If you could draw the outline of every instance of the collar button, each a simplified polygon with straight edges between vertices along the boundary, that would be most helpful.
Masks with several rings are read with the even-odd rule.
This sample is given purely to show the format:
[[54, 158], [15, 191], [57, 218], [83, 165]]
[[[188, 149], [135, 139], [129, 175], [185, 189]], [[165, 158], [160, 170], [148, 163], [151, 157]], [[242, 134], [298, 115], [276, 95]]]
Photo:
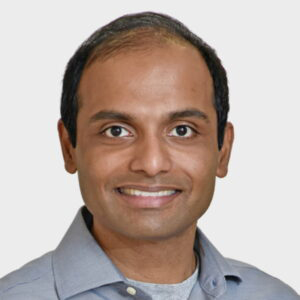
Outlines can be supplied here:
[[217, 281], [216, 279], [213, 279], [212, 282], [211, 282], [213, 287], [215, 288], [216, 287], [218, 282]]
[[132, 287], [127, 287], [127, 293], [134, 296], [136, 293], [136, 289], [135, 289]]

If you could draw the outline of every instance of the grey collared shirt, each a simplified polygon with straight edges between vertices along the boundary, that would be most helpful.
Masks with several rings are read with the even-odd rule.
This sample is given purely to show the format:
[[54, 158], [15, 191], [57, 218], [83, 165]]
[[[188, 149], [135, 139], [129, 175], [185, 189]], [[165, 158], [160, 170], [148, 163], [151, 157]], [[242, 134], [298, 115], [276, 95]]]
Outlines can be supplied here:
[[[73, 222], [61, 242], [55, 250], [47, 253], [0, 279], [0, 300], [53, 300], [57, 299], [64, 300], [78, 300], [83, 299], [94, 300], [98, 299], [108, 300], [131, 299], [150, 300], [151, 296], [147, 294], [138, 287], [129, 282], [108, 257], [98, 244], [90, 232], [92, 217], [86, 207], [82, 207], [78, 212]], [[191, 292], [189, 300], [211, 300], [215, 299], [226, 300], [299, 300], [300, 296], [288, 286], [279, 280], [250, 265], [235, 260], [224, 258], [198, 228], [196, 235], [194, 247], [200, 258], [200, 268], [198, 278]]]

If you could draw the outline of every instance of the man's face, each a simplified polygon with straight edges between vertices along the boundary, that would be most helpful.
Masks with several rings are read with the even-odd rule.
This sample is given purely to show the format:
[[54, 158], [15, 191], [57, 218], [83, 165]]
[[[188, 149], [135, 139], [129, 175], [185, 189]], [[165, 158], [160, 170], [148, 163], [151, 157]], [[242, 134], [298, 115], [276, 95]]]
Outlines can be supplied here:
[[74, 172], [77, 168], [82, 196], [88, 208], [94, 216], [94, 229], [100, 228], [132, 238], [155, 240], [176, 236], [196, 224], [197, 220], [207, 209], [212, 199], [216, 176], [222, 177], [226, 175], [231, 143], [227, 126], [224, 150], [219, 151], [217, 141], [217, 119], [213, 101], [213, 89], [211, 76], [204, 61], [196, 49], [190, 46], [183, 46], [172, 44], [143, 53], [135, 51], [116, 55], [104, 61], [97, 61], [84, 71], [78, 91], [82, 106], [79, 111], [77, 121], [77, 145], [75, 149], [70, 146], [70, 158], [66, 163], [67, 171]]

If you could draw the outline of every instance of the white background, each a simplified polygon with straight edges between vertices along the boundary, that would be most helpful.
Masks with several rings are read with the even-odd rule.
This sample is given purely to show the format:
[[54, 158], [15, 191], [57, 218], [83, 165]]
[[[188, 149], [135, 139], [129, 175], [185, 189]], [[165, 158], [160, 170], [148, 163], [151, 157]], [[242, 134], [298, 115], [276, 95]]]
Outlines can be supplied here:
[[300, 204], [299, 179], [300, 155], [299, 114], [300, 30], [299, 1], [153, 1], [73, 1], [11, 1], [2, 2], [0, 9], [1, 51], [0, 59], [1, 105], [0, 129], [1, 139], [0, 157], [1, 175], [0, 202], [0, 277], [57, 246], [82, 203], [76, 176], [69, 175], [64, 170], [56, 126], [59, 115], [61, 84], [65, 65], [80, 43], [99, 27], [124, 14], [148, 10], [166, 13], [177, 18], [216, 49], [227, 70], [230, 84], [231, 104], [230, 119], [235, 125], [236, 137], [229, 174], [226, 179], [218, 180], [214, 201], [207, 213], [198, 223], [223, 255], [250, 263], [282, 280], [300, 292], [300, 270], [299, 213]]

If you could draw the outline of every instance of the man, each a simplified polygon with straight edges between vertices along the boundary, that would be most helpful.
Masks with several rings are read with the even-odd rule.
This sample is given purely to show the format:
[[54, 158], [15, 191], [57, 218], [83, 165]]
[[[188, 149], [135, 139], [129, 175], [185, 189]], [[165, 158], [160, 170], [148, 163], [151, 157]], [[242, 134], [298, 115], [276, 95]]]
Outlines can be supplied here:
[[68, 64], [64, 78], [61, 107], [61, 120], [57, 123], [66, 170], [70, 173], [78, 173], [81, 191], [85, 206], [80, 209], [67, 233], [57, 248], [4, 277], [0, 282], [0, 299], [181, 299], [254, 299], [259, 300], [300, 299], [296, 292], [280, 281], [247, 264], [223, 257], [197, 227], [197, 221], [206, 211], [213, 197], [215, 178], [226, 176], [234, 135], [232, 124], [226, 121], [229, 108], [226, 73], [214, 51], [178, 21], [164, 15], [152, 13], [143, 13], [134, 15], [123, 16], [97, 31], [78, 49]]

